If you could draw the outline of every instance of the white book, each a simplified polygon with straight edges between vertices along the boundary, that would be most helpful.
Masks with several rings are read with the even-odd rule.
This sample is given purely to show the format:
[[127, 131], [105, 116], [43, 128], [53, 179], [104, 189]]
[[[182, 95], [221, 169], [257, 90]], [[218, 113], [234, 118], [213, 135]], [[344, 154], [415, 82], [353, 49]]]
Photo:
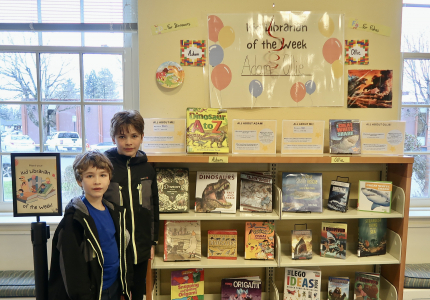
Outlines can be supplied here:
[[321, 271], [317, 270], [296, 269], [290, 268], [285, 268], [284, 289], [284, 296], [283, 300], [314, 299], [321, 299], [320, 293], [321, 287]]

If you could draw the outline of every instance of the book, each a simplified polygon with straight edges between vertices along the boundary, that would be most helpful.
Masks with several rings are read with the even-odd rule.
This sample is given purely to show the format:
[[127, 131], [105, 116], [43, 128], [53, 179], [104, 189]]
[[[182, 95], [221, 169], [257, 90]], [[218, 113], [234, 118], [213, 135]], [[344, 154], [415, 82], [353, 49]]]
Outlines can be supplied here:
[[245, 259], [263, 259], [274, 260], [274, 235], [275, 227], [274, 222], [246, 222], [245, 231]]
[[350, 187], [351, 183], [336, 180], [332, 180], [329, 195], [327, 207], [331, 210], [346, 212], [348, 209], [349, 196], [350, 192]]
[[321, 240], [320, 249], [320, 256], [323, 257], [346, 259], [347, 235], [347, 223], [334, 223], [322, 222]]
[[354, 295], [354, 299], [359, 300], [379, 299], [380, 281], [380, 274], [376, 273], [370, 273], [356, 272], [355, 274]]
[[269, 176], [264, 176], [257, 173], [241, 173], [240, 176], [241, 180], [240, 189], [240, 211], [270, 212], [272, 212], [272, 178]]
[[349, 289], [350, 281], [348, 277], [333, 277], [329, 276], [328, 285], [328, 300], [348, 300], [350, 299], [349, 294]]
[[185, 270], [179, 270], [171, 272], [171, 300], [204, 300], [204, 269], [187, 269]]
[[237, 176], [237, 172], [204, 172], [198, 171], [197, 174], [196, 191], [195, 208], [195, 212], [207, 212], [230, 213], [236, 213]]
[[172, 261], [195, 260], [201, 260], [201, 234], [200, 221], [170, 221], [166, 220], [164, 224], [164, 261]]
[[188, 169], [184, 168], [156, 168], [156, 173], [157, 183], [159, 198], [159, 212], [188, 212], [189, 206], [189, 173]]
[[359, 183], [358, 199], [357, 206], [357, 210], [363, 211], [367, 211], [387, 213], [391, 213], [391, 205], [392, 185], [392, 181], [368, 181], [360, 180]]
[[225, 278], [221, 280], [221, 300], [261, 300], [262, 284], [261, 279], [257, 276], [253, 277], [231, 278]]
[[329, 120], [330, 144], [330, 153], [335, 154], [339, 153], [346, 154], [361, 154], [360, 128], [360, 124], [359, 120]]
[[[297, 230], [295, 229], [291, 231], [292, 243], [291, 242], [292, 248], [292, 259], [294, 260], [307, 259], [311, 259], [312, 257], [312, 230], [308, 229], [302, 230]], [[302, 224], [296, 224], [295, 226], [296, 228], [296, 225], [304, 225]]]
[[364, 257], [371, 256], [382, 255], [386, 254], [386, 241], [387, 223], [387, 219], [383, 218], [375, 218], [371, 219], [359, 219], [358, 226], [358, 249], [357, 253], [358, 257]]
[[222, 259], [237, 260], [237, 230], [208, 230], [208, 259]]
[[187, 153], [229, 153], [228, 138], [228, 126], [227, 109], [210, 108], [187, 108], [186, 114], [187, 124], [186, 134], [187, 146]]
[[285, 268], [284, 287], [284, 293], [283, 300], [288, 300], [311, 299], [315, 300], [317, 299], [321, 299], [321, 271], [317, 270], [310, 270], [289, 268]]
[[322, 173], [290, 173], [282, 172], [282, 211], [289, 212], [322, 212]]

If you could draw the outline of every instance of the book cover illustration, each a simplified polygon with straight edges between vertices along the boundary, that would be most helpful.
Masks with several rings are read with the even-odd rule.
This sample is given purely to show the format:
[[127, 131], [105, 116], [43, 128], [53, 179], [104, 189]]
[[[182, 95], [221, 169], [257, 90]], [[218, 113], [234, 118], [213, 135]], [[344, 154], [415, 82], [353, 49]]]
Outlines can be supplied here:
[[360, 128], [360, 124], [359, 120], [329, 120], [330, 140], [330, 153], [335, 154], [361, 154]]
[[386, 181], [366, 181], [360, 180], [359, 183], [357, 210], [363, 211], [367, 211], [387, 213], [391, 213], [392, 182]]
[[282, 211], [289, 212], [322, 212], [322, 173], [288, 173], [284, 172], [282, 175]]
[[380, 275], [375, 273], [366, 273], [356, 272], [355, 278], [354, 291], [354, 300], [379, 300], [380, 280]]
[[262, 283], [259, 277], [247, 277], [243, 278], [228, 278], [222, 279], [221, 284], [221, 300], [261, 300]]
[[350, 190], [350, 184], [352, 183], [333, 180], [332, 179], [329, 195], [327, 207], [332, 210], [338, 211], [345, 212], [348, 210], [348, 205]]
[[201, 236], [200, 221], [168, 221], [166, 220], [164, 224], [164, 261], [171, 261], [194, 260], [201, 260]]
[[350, 299], [349, 294], [349, 290], [350, 282], [349, 278], [345, 277], [330, 277], [329, 275], [328, 286], [328, 300], [348, 300]]
[[171, 300], [204, 300], [204, 269], [187, 269], [185, 270], [179, 270], [171, 272]]
[[245, 233], [245, 259], [263, 259], [274, 260], [274, 235], [275, 227], [274, 222], [246, 222]]
[[262, 176], [257, 174], [249, 173], [241, 173], [240, 178], [241, 178], [240, 195], [240, 211], [270, 212], [272, 212], [272, 178], [268, 176]]
[[350, 65], [368, 65], [369, 63], [369, 40], [345, 40], [345, 64]]
[[189, 194], [188, 190], [189, 186], [189, 176], [188, 169], [184, 168], [156, 168], [157, 178], [157, 183], [159, 198], [159, 212], [187, 212], [189, 208]]
[[187, 108], [186, 116], [187, 120], [187, 128], [186, 132], [187, 146], [187, 153], [229, 153], [228, 140], [227, 136], [228, 130], [227, 110], [214, 108]]
[[195, 212], [207, 212], [230, 213], [236, 213], [236, 204], [237, 182], [237, 172], [204, 172], [198, 171], [197, 174], [195, 208]]
[[307, 259], [311, 259], [312, 257], [312, 230], [308, 229], [304, 230], [293, 230], [291, 231], [292, 241], [292, 259], [294, 260]]
[[313, 270], [306, 270], [289, 268], [285, 268], [284, 289], [284, 293], [283, 300], [302, 300], [304, 299], [321, 300], [320, 290], [321, 288], [321, 271]]
[[208, 259], [222, 259], [237, 260], [237, 230], [208, 230]]
[[342, 259], [346, 259], [347, 233], [347, 223], [332, 223], [322, 222], [321, 241], [320, 249], [320, 253], [321, 257], [338, 258]]
[[386, 239], [387, 223], [387, 219], [383, 218], [375, 218], [371, 219], [359, 219], [358, 238], [359, 241], [357, 255], [360, 257], [373, 256], [386, 254]]

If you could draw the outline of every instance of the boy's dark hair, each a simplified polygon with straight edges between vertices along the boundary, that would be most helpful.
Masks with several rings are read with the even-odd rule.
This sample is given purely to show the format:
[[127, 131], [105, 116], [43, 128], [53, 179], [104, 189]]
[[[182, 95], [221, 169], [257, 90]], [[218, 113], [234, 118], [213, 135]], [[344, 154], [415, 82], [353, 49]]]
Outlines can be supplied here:
[[363, 287], [361, 283], [358, 283], [357, 285], [357, 289], [359, 286]]
[[109, 159], [104, 154], [97, 150], [93, 150], [77, 155], [73, 164], [73, 169], [76, 180], [82, 182], [82, 175], [90, 166], [100, 169], [106, 170], [109, 174], [109, 179], [112, 179], [113, 166]]
[[24, 192], [23, 189], [19, 189], [18, 191], [20, 191]]
[[132, 125], [139, 134], [143, 135], [144, 131], [144, 122], [143, 118], [139, 112], [135, 110], [130, 110], [128, 111], [124, 111], [118, 112], [113, 116], [111, 120], [110, 133], [111, 138], [114, 139], [116, 134], [122, 134], [126, 131], [128, 131], [129, 126]]
[[41, 186], [41, 187], [44, 186], [46, 187], [46, 185], [42, 183]]

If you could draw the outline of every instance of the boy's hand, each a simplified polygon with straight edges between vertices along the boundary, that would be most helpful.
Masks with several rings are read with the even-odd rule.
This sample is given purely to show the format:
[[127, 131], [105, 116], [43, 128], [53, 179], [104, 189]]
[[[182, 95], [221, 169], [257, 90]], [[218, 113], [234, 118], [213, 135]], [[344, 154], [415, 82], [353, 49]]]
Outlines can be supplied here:
[[154, 244], [151, 248], [150, 260], [153, 260], [154, 258], [155, 248]]

